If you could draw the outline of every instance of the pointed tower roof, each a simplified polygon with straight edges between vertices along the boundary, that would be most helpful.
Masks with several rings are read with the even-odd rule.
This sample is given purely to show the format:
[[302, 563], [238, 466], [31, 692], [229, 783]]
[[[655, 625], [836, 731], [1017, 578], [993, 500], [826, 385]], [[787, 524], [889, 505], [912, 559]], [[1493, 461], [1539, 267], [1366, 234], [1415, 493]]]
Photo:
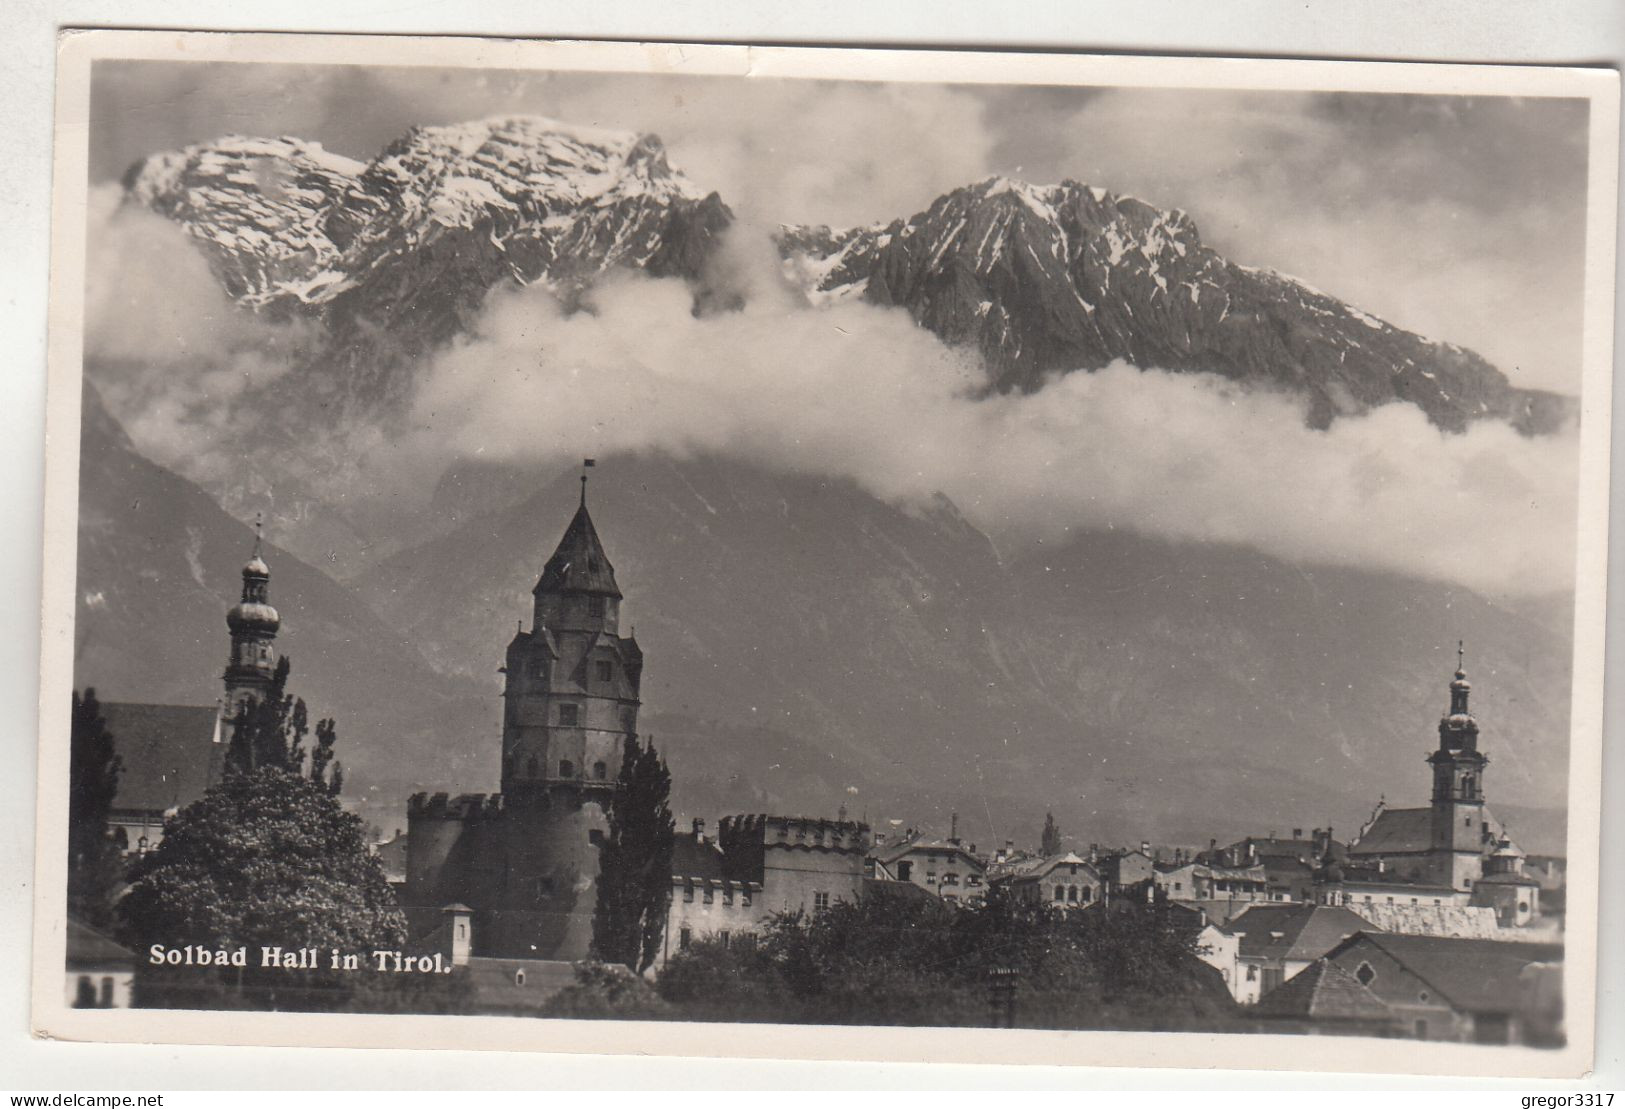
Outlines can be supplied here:
[[583, 592], [604, 595], [618, 599], [622, 596], [615, 579], [613, 568], [604, 551], [583, 497], [582, 501], [553, 554], [549, 559], [533, 593]]

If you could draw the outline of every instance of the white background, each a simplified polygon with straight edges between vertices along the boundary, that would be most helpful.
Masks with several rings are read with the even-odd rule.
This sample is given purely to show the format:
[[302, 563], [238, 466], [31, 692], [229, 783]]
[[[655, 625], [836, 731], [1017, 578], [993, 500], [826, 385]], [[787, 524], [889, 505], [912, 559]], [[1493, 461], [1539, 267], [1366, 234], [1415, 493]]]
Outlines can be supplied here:
[[[1551, 1084], [1278, 1074], [620, 1059], [401, 1051], [188, 1049], [34, 1042], [27, 1036], [32, 885], [48, 227], [54, 38], [59, 28], [80, 26], [400, 33], [442, 33], [800, 44], [979, 46], [1094, 51], [1620, 66], [1625, 54], [1625, 3], [1620, 0], [1183, 0], [1002, 3], [997, 0], [827, 0], [823, 3], [624, 0], [458, 0], [240, 0], [228, 5], [191, 0], [5, 0], [0, 9], [0, 371], [0, 700], [8, 734], [0, 750], [0, 900], [0, 1090], [29, 1091], [302, 1088], [630, 1087], [840, 1089], [844, 1088], [1381, 1089], [1477, 1089], [1484, 1105], [1518, 1105], [1513, 1091], [1550, 1093], [1625, 1087], [1625, 963], [1616, 940], [1625, 935], [1625, 847], [1620, 816], [1625, 804], [1618, 739], [1621, 665], [1608, 665], [1609, 723], [1607, 730], [1597, 1074], [1588, 1082]], [[1614, 512], [1611, 584], [1624, 591], [1621, 512]], [[1625, 430], [1625, 389], [1616, 393], [1615, 428]], [[1313, 1066], [1313, 1040], [1305, 1040], [1303, 1056], [1282, 1064]], [[1625, 477], [1616, 463], [1614, 505], [1619, 508]]]

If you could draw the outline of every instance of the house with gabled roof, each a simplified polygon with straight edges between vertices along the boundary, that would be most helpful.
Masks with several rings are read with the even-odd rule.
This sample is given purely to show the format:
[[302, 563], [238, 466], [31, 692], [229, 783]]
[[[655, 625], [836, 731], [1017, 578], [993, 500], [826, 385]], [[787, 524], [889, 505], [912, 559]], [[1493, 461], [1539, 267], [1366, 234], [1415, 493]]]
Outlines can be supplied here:
[[940, 897], [948, 904], [970, 904], [980, 902], [986, 894], [989, 868], [984, 859], [976, 853], [974, 844], [967, 844], [955, 834], [943, 839], [919, 832], [895, 844], [877, 848], [871, 855], [873, 878], [912, 883]]
[[1549, 1041], [1560, 1034], [1561, 994], [1553, 989], [1563, 957], [1562, 945], [1359, 932], [1328, 952], [1325, 958], [1349, 973], [1391, 1009], [1403, 1034], [1422, 1039], [1499, 1044]]
[[1380, 1036], [1393, 1034], [1396, 1026], [1393, 1011], [1353, 975], [1337, 964], [1323, 958], [1263, 996], [1253, 1011], [1256, 1016], [1272, 1021], [1291, 1022], [1305, 1033]]
[[1214, 921], [1201, 934], [1202, 958], [1222, 972], [1236, 1002], [1251, 1005], [1283, 983], [1290, 980], [1344, 940], [1363, 930], [1372, 930], [1372, 925], [1348, 909], [1310, 904], [1255, 903], [1227, 922]]
[[1041, 903], [1060, 908], [1076, 908], [1098, 902], [1105, 884], [1103, 878], [1093, 865], [1072, 851], [1048, 857], [1022, 860], [997, 871], [991, 880], [1008, 888], [1013, 896], [1030, 903]]

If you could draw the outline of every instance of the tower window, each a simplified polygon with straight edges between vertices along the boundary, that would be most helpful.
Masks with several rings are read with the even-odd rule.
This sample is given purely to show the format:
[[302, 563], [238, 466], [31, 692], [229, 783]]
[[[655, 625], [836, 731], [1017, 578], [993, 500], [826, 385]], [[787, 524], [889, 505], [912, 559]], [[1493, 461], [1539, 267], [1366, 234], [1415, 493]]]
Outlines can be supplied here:
[[576, 726], [579, 722], [579, 706], [572, 703], [560, 703], [559, 708], [559, 725], [564, 726]]
[[598, 660], [595, 664], [596, 677], [599, 682], [607, 683], [613, 680], [613, 664], [608, 660]]
[[691, 929], [687, 927], [682, 927], [679, 932], [679, 949], [685, 951], [689, 949], [692, 941], [692, 933]]
[[527, 760], [527, 776], [531, 778], [535, 778], [539, 776], [539, 765], [536, 758], [533, 756]]
[[606, 605], [605, 600], [602, 596], [592, 595], [588, 599], [588, 615], [595, 618], [600, 618], [604, 616], [606, 611]]
[[599, 780], [603, 780], [607, 778], [607, 765], [602, 761], [596, 761], [593, 766], [593, 777]]
[[559, 775], [563, 778], [570, 778], [574, 776], [575, 770], [573, 763], [569, 760], [562, 760], [559, 764]]

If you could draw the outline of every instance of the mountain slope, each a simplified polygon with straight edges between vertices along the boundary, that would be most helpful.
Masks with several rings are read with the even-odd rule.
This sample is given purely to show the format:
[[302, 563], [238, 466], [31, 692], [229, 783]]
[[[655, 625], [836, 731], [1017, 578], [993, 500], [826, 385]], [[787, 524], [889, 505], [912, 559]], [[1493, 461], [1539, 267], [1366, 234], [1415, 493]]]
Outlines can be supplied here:
[[1306, 396], [1315, 425], [1397, 399], [1418, 405], [1440, 427], [1458, 431], [1477, 418], [1508, 420], [1529, 431], [1551, 430], [1567, 409], [1558, 396], [1512, 388], [1505, 376], [1474, 353], [1403, 331], [1288, 276], [1231, 263], [1206, 246], [1189, 216], [1069, 181], [1045, 187], [996, 178], [950, 192], [907, 220], [835, 232], [825, 228], [788, 228], [781, 242], [789, 271], [821, 300], [861, 297], [872, 304], [904, 306], [921, 324], [948, 341], [979, 347], [995, 387], [1035, 390], [1048, 373], [1100, 368], [1119, 358], [1142, 367], [1213, 372]]
[[[645, 724], [670, 757], [683, 805], [702, 795], [737, 807], [745, 796], [827, 814], [844, 802], [854, 812], [945, 826], [951, 810], [1000, 838], [1025, 835], [1052, 808], [1068, 827], [1093, 838], [1181, 837], [1188, 840], [1330, 821], [1348, 829], [1384, 793], [1393, 803], [1426, 801], [1427, 765], [1459, 635], [1469, 644], [1497, 802], [1553, 807], [1565, 796], [1568, 669], [1561, 603], [1542, 618], [1507, 612], [1464, 590], [1345, 569], [1302, 570], [1243, 550], [1171, 544], [1120, 533], [1090, 534], [1007, 562], [945, 502], [913, 513], [880, 503], [849, 483], [788, 476], [716, 460], [602, 459], [588, 499], [627, 598], [625, 613], [646, 653]], [[452, 533], [396, 555], [356, 584], [365, 598], [444, 667], [478, 669], [529, 612], [529, 589], [574, 507], [573, 476], [563, 474], [523, 500], [470, 519]], [[1542, 815], [1548, 841], [1562, 824]]]
[[[202, 246], [227, 290], [250, 308], [318, 320], [328, 333], [315, 367], [347, 402], [373, 406], [410, 392], [413, 359], [466, 331], [489, 289], [501, 283], [546, 283], [569, 304], [588, 283], [617, 266], [697, 282], [697, 303], [710, 310], [731, 300], [698, 280], [734, 217], [717, 194], [705, 194], [670, 166], [658, 137], [584, 128], [537, 117], [510, 117], [414, 130], [365, 164], [298, 140], [233, 137], [147, 158], [126, 175], [126, 196], [178, 222]], [[1405, 332], [1286, 276], [1230, 263], [1203, 244], [1189, 216], [1069, 181], [1042, 187], [996, 178], [952, 191], [913, 217], [856, 229], [787, 227], [778, 240], [787, 273], [816, 303], [850, 297], [901, 307], [946, 342], [979, 348], [994, 388], [1035, 390], [1048, 373], [1096, 369], [1119, 357], [1141, 367], [1215, 372], [1305, 396], [1315, 425], [1394, 400], [1418, 405], [1440, 427], [1457, 431], [1476, 419], [1507, 420], [1528, 431], [1550, 430], [1569, 416], [1572, 406], [1555, 395], [1513, 388], [1499, 371], [1472, 352]]]
[[[92, 387], [86, 387], [82, 439], [75, 639], [75, 686], [94, 686], [104, 699], [207, 705], [218, 699], [229, 643], [224, 614], [241, 593], [240, 571], [253, 547], [253, 532], [224, 512], [199, 488], [137, 454]], [[412, 643], [385, 625], [346, 589], [285, 551], [267, 546], [271, 597], [284, 619], [277, 646], [293, 661], [290, 689], [306, 700], [313, 715], [335, 717], [349, 792], [371, 816], [394, 815], [411, 789], [496, 775], [496, 751], [450, 741], [477, 728], [483, 715], [498, 723], [501, 713], [479, 684], [433, 671]]]

